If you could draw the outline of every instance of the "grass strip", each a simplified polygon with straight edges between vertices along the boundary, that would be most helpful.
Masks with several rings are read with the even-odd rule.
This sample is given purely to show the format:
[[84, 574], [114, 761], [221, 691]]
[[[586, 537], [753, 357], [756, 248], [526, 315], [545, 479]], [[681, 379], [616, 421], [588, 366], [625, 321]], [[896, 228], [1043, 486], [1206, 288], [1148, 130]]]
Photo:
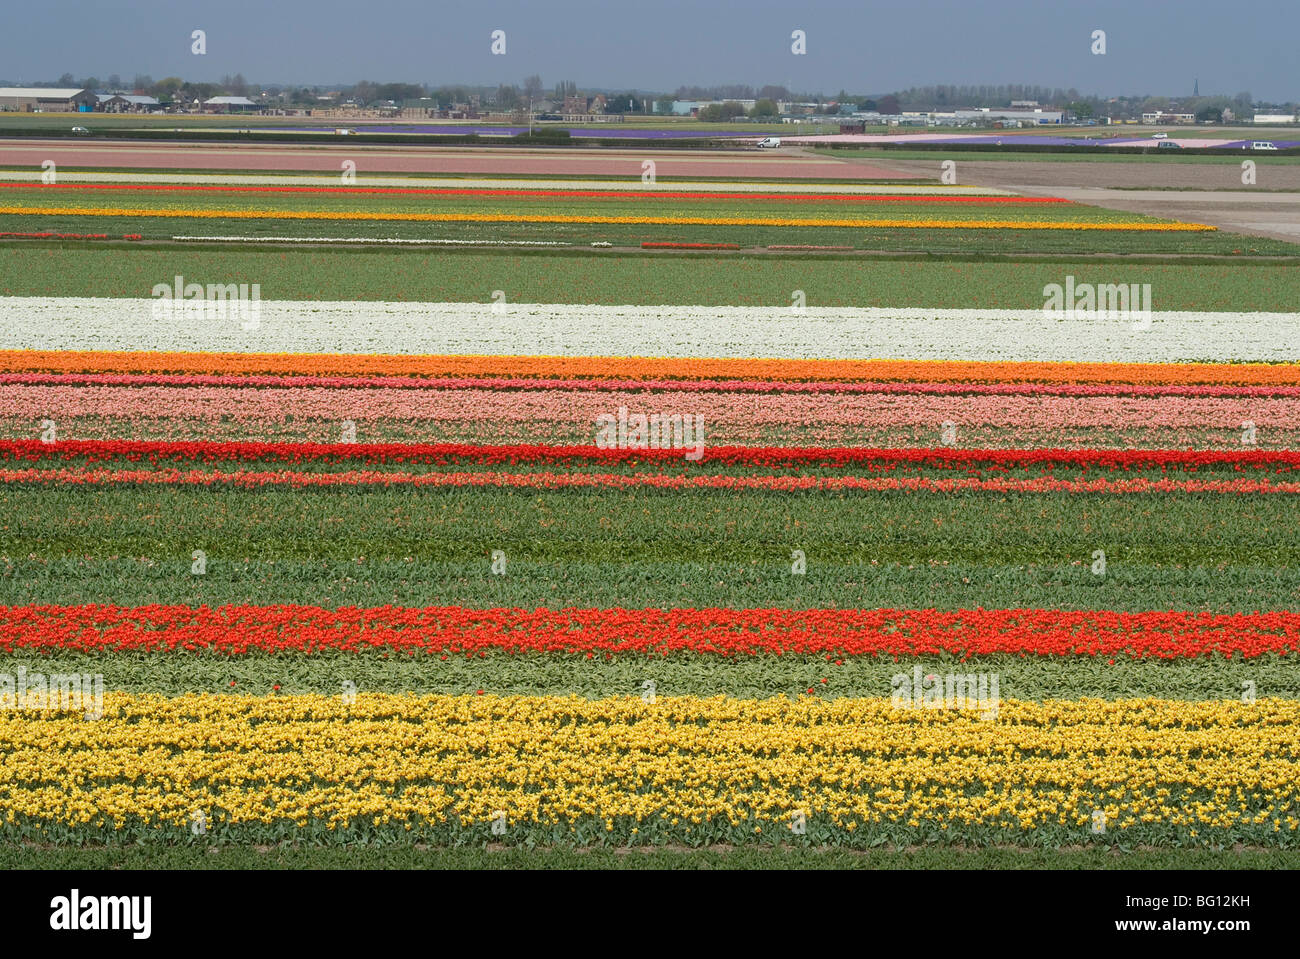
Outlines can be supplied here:
[[[0, 260], [0, 295], [147, 297], [155, 283], [171, 282], [177, 273], [196, 282], [259, 282], [265, 298], [304, 300], [406, 300], [432, 302], [487, 301], [493, 289], [503, 289], [511, 302], [714, 305], [789, 307], [793, 290], [803, 290], [808, 306], [889, 306], [1041, 308], [1044, 286], [1073, 275], [1078, 283], [1151, 283], [1153, 300], [1161, 310], [1290, 311], [1300, 299], [1300, 271], [1284, 264], [1261, 264], [1249, 270], [1236, 263], [1018, 262], [939, 262], [928, 260], [859, 260], [746, 254], [726, 257], [623, 254], [399, 250], [276, 250], [135, 248], [127, 258], [115, 249], [43, 246], [8, 246]], [[599, 283], [593, 280], [593, 257], [599, 255]]]
[[742, 699], [810, 695], [825, 699], [891, 696], [905, 675], [909, 689], [915, 688], [918, 667], [923, 685], [929, 676], [996, 675], [1001, 698], [1039, 702], [1062, 698], [1145, 699], [1240, 702], [1248, 691], [1259, 697], [1300, 700], [1300, 673], [1291, 657], [1270, 654], [1250, 659], [1136, 659], [1100, 656], [929, 655], [831, 658], [795, 653], [734, 657], [682, 654], [664, 657], [629, 654], [586, 654], [488, 652], [483, 655], [327, 650], [315, 653], [255, 653], [233, 656], [217, 653], [16, 653], [0, 655], [0, 673], [16, 677], [21, 666], [27, 677], [60, 675], [101, 676], [105, 691], [176, 697], [190, 692], [249, 697], [304, 695], [340, 696], [347, 690], [396, 694], [461, 695], [579, 696], [590, 699], [642, 695], [652, 682], [656, 696], [725, 696]]

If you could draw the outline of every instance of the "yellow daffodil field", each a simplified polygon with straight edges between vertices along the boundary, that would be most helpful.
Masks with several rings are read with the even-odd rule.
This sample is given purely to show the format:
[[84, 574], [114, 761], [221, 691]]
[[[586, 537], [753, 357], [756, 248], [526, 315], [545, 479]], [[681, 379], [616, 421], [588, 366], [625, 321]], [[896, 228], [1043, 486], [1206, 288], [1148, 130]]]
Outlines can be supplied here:
[[969, 842], [1068, 842], [1102, 822], [1123, 841], [1194, 843], [1201, 841], [1293, 842], [1300, 826], [1294, 733], [1300, 708], [1294, 700], [1264, 700], [1252, 705], [1152, 700], [1001, 702], [995, 717], [957, 710], [903, 710], [882, 699], [631, 697], [357, 694], [355, 701], [309, 694], [268, 698], [195, 693], [174, 697], [115, 693], [104, 696], [104, 716], [94, 722], [56, 712], [0, 720], [7, 749], [1, 799], [7, 828], [29, 839], [146, 839], [185, 833], [196, 824], [230, 839], [403, 837], [443, 844], [513, 835], [519, 841], [629, 844], [805, 841], [841, 845], [959, 839]]

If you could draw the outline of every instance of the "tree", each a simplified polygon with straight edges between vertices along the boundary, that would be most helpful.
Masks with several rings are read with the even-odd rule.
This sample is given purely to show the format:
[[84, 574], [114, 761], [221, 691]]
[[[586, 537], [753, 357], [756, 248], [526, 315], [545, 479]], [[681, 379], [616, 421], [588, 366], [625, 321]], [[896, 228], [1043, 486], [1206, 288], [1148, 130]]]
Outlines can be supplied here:
[[892, 94], [884, 96], [880, 99], [878, 108], [880, 113], [889, 115], [893, 114], [897, 114], [901, 112], [901, 107], [897, 96]]
[[877, 102], [873, 99], [868, 98], [859, 102], [858, 107], [859, 111], [864, 112], [870, 112], [879, 110]]
[[374, 83], [366, 80], [360, 80], [352, 88], [349, 95], [355, 100], [358, 105], [364, 106], [375, 99], [377, 87]]
[[777, 101], [785, 101], [791, 99], [791, 95], [789, 90], [783, 86], [775, 85], [767, 85], [760, 88], [757, 92], [756, 96], [761, 99], [771, 99]]
[[501, 110], [511, 110], [518, 106], [519, 102], [519, 93], [517, 89], [514, 85], [503, 85], [498, 86], [495, 98], [495, 105]]
[[698, 118], [709, 122], [731, 121], [746, 114], [742, 105], [734, 101], [727, 101], [720, 104], [710, 104], [699, 111]]
[[174, 100], [177, 93], [184, 85], [184, 81], [178, 77], [167, 77], [152, 86], [150, 94], [163, 103], [169, 103]]
[[674, 98], [670, 96], [664, 96], [655, 101], [655, 113], [662, 115], [670, 115], [673, 111]]
[[136, 74], [132, 81], [132, 93], [140, 95], [146, 95], [154, 86], [154, 82], [151, 76], [146, 74]]
[[405, 83], [389, 83], [379, 85], [375, 88], [374, 99], [380, 101], [392, 101], [399, 104], [408, 99], [419, 99], [425, 95], [425, 89], [422, 85]]
[[523, 84], [523, 88], [524, 98], [529, 102], [540, 99], [543, 88], [542, 78], [538, 75], [534, 74], [524, 79]]
[[227, 75], [222, 77], [220, 85], [226, 94], [233, 96], [246, 96], [248, 91], [248, 84], [242, 74], [237, 74], [233, 76]]
[[1094, 109], [1091, 103], [1075, 100], [1066, 105], [1066, 111], [1081, 119], [1088, 119], [1094, 117]]
[[188, 101], [198, 100], [205, 101], [218, 94], [220, 89], [218, 85], [204, 82], [187, 82], [178, 90], [178, 96], [182, 99]]
[[115, 92], [119, 90], [122, 86], [122, 80], [119, 74], [113, 73], [115, 74], [110, 74], [107, 80], [108, 87]]
[[463, 104], [468, 103], [468, 95], [465, 89], [461, 87], [442, 87], [432, 92], [431, 96], [435, 99], [440, 109], [450, 109], [456, 104]]
[[66, 88], [75, 86], [76, 80], [74, 76], [69, 72], [66, 72], [60, 76], [57, 82], [60, 87]]
[[779, 115], [777, 104], [773, 99], [764, 98], [757, 100], [749, 115], [752, 118], [773, 118]]

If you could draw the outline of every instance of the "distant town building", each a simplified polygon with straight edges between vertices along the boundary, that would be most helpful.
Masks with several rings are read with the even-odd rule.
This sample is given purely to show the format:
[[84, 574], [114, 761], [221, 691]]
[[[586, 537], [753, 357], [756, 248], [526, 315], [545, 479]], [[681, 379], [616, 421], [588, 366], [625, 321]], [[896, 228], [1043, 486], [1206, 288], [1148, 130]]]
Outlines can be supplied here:
[[738, 103], [747, 113], [755, 107], [756, 99], [728, 99], [726, 100], [674, 100], [672, 109], [673, 115], [684, 116], [697, 116], [702, 108], [712, 105], [720, 105], [724, 103]]
[[1255, 114], [1252, 121], [1257, 124], [1272, 125], [1277, 125], [1292, 124], [1296, 123], [1296, 116], [1287, 114]]
[[98, 94], [95, 109], [101, 112], [116, 113], [145, 113], [162, 108], [159, 101], [152, 96], [117, 94]]
[[214, 113], [225, 113], [246, 112], [258, 109], [258, 105], [246, 97], [238, 96], [219, 96], [208, 99], [202, 103], [203, 112]]
[[980, 108], [975, 110], [960, 110], [954, 111], [955, 120], [962, 123], [974, 123], [998, 121], [1016, 121], [1028, 125], [1062, 124], [1064, 115], [1062, 111], [1051, 111], [1039, 109], [1027, 110], [997, 110], [989, 108]]
[[0, 87], [0, 111], [35, 112], [87, 112], [92, 110], [97, 100], [95, 94], [90, 91], [78, 88], [40, 88]]

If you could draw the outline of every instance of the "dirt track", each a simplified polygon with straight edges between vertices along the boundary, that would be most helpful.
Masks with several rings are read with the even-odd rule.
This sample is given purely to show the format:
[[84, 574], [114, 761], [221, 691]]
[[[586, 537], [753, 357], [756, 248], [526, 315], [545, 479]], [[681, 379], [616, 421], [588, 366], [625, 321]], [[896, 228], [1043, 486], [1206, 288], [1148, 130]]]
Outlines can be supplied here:
[[[1187, 222], [1207, 223], [1228, 231], [1300, 243], [1300, 164], [1271, 164], [1256, 156], [1242, 156], [1256, 161], [1256, 192], [1242, 185], [1239, 163], [1130, 162], [1114, 161], [1033, 161], [957, 160], [956, 172], [959, 183], [1000, 188], [1028, 195], [1053, 195], [1096, 206]], [[939, 161], [899, 160], [886, 163], [912, 175], [937, 177]]]
[[358, 172], [598, 176], [642, 177], [644, 160], [654, 160], [656, 177], [809, 178], [872, 179], [911, 177], [879, 166], [812, 154], [801, 150], [747, 151], [556, 149], [396, 146], [323, 142], [319, 145], [277, 144], [155, 144], [124, 142], [80, 143], [63, 140], [0, 140], [0, 165], [40, 167], [45, 159], [70, 168], [198, 169], [260, 171], [339, 171], [345, 158], [355, 161]]

